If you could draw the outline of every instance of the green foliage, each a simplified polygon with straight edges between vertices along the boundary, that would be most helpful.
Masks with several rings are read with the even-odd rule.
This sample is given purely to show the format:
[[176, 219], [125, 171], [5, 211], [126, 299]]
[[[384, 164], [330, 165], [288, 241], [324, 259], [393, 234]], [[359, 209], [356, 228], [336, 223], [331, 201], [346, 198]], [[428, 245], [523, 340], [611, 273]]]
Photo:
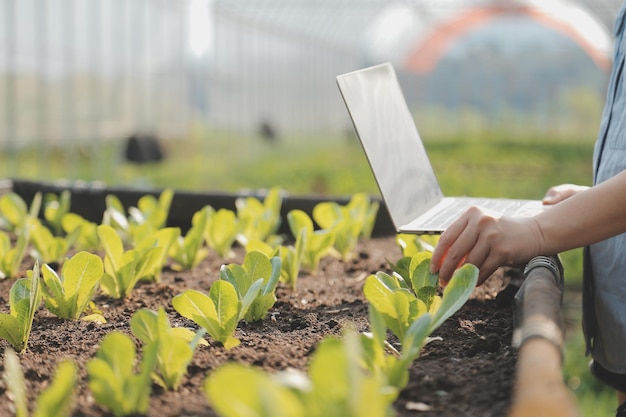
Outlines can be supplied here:
[[354, 253], [359, 237], [370, 238], [375, 222], [379, 206], [379, 202], [371, 202], [369, 196], [364, 193], [358, 193], [353, 195], [349, 203], [344, 206], [332, 201], [318, 203], [314, 208], [312, 215], [317, 224], [323, 229], [331, 229], [335, 235], [334, 244], [334, 248], [339, 252], [341, 259], [345, 261], [351, 259]]
[[15, 409], [15, 417], [28, 417], [29, 413], [28, 408], [28, 401], [24, 376], [18, 356], [12, 349], [7, 348], [4, 353], [4, 366], [5, 370], [3, 377], [7, 389], [11, 392]]
[[106, 207], [102, 223], [109, 225], [117, 231], [124, 243], [134, 246], [156, 231], [165, 226], [173, 197], [173, 189], [166, 189], [161, 192], [158, 199], [151, 195], [147, 194], [141, 197], [137, 203], [137, 207], [132, 206], [128, 208], [128, 218], [122, 202], [114, 195], [109, 195], [105, 197]]
[[40, 275], [38, 262], [35, 262], [33, 270], [29, 272], [29, 277], [16, 280], [10, 290], [9, 298], [10, 312], [9, 314], [4, 313], [0, 314], [0, 337], [8, 341], [14, 349], [21, 353], [26, 349], [32, 326], [35, 313], [41, 303], [41, 290], [39, 286]]
[[400, 233], [396, 235], [396, 242], [401, 249], [403, 257], [409, 257], [419, 252], [427, 251], [432, 252], [439, 238], [439, 235], [427, 235], [405, 234]]
[[[436, 292], [437, 276], [430, 273], [428, 267], [431, 255], [427, 252], [421, 252], [413, 256], [404, 272], [408, 272], [408, 280], [400, 274], [389, 275], [383, 272], [379, 272], [367, 278], [364, 288], [364, 293], [367, 299], [383, 318], [387, 327], [403, 342], [407, 331], [413, 322], [426, 313], [430, 313], [432, 317], [431, 326], [433, 330], [440, 326], [446, 319], [460, 308], [470, 296], [477, 282], [478, 272], [476, 267], [470, 264], [466, 264], [455, 272], [448, 286], [444, 289], [442, 298]], [[405, 267], [408, 262], [402, 262]]]
[[[296, 247], [301, 244], [303, 253], [301, 268], [310, 272], [313, 274], [317, 273], [320, 261], [323, 257], [328, 255], [333, 247], [335, 237], [333, 231], [329, 229], [314, 230], [313, 221], [304, 211], [295, 209], [288, 212], [287, 217], [291, 232], [296, 239]], [[297, 241], [300, 239], [301, 243]]]
[[114, 331], [105, 336], [94, 358], [87, 363], [87, 371], [89, 379], [89, 387], [97, 404], [109, 410], [117, 417], [146, 413], [148, 409], [151, 386], [151, 375], [155, 368], [157, 361], [157, 343], [150, 343], [144, 347], [139, 373], [134, 374], [136, 355], [135, 345], [130, 337], [120, 332]]
[[[76, 254], [64, 262], [60, 276], [46, 264], [42, 268], [44, 302], [48, 310], [59, 318], [78, 320], [90, 303], [97, 288], [97, 285], [104, 273], [102, 260], [99, 256], [83, 251]], [[83, 320], [105, 322], [104, 316], [95, 313], [84, 317]]]
[[183, 377], [187, 371], [187, 367], [192, 360], [195, 348], [198, 343], [205, 342], [202, 338], [205, 332], [203, 329], [195, 333], [188, 329], [182, 328], [172, 328], [164, 309], [161, 307], [157, 312], [147, 309], [141, 309], [133, 314], [130, 324], [133, 335], [145, 344], [157, 343], [157, 371], [152, 375], [154, 380], [162, 386], [168, 389], [177, 390]]
[[27, 252], [28, 246], [28, 236], [24, 233], [18, 235], [15, 246], [13, 248], [9, 235], [2, 231], [0, 231], [0, 279], [11, 278], [16, 277], [20, 269], [23, 260]]
[[[60, 362], [50, 383], [39, 395], [36, 399], [36, 407], [32, 417], [49, 417], [70, 416], [73, 406], [75, 389], [77, 385], [77, 368], [72, 360], [67, 359]], [[4, 363], [5, 367], [4, 380], [13, 402], [16, 417], [29, 417], [28, 402], [28, 395], [23, 372], [17, 355], [11, 348], [7, 348], [4, 353]]]
[[268, 311], [274, 304], [276, 300], [275, 289], [281, 274], [281, 261], [279, 257], [274, 257], [270, 259], [263, 253], [256, 251], [246, 252], [243, 265], [233, 264], [222, 266], [220, 270], [220, 279], [230, 282], [235, 288], [244, 313], [239, 315], [245, 320], [251, 322], [261, 320], [266, 316]]
[[292, 289], [295, 289], [299, 275], [304, 252], [304, 240], [303, 236], [306, 232], [303, 228], [297, 238], [294, 245], [279, 245], [275, 248], [267, 243], [257, 240], [249, 241], [245, 247], [246, 252], [258, 251], [269, 257], [279, 257], [281, 261], [281, 267], [280, 280], [290, 285]]
[[26, 228], [27, 219], [32, 218], [37, 218], [41, 207], [41, 193], [36, 193], [29, 209], [24, 200], [17, 194], [13, 192], [10, 192], [5, 194], [0, 195], [0, 228], [11, 231], [15, 231], [16, 234], [25, 233], [24, 229]]
[[204, 386], [204, 392], [216, 413], [222, 417], [243, 417], [242, 410], [249, 411], [244, 415], [260, 417], [298, 417], [313, 416], [308, 414], [298, 392], [294, 392], [290, 387], [284, 384], [278, 379], [256, 368], [237, 363], [231, 363], [222, 366], [212, 373], [207, 379]]
[[208, 247], [216, 251], [219, 256], [223, 258], [227, 258], [231, 256], [231, 249], [238, 236], [240, 228], [240, 223], [234, 211], [226, 209], [220, 209], [216, 211], [212, 208], [209, 208], [209, 213], [204, 234], [205, 240]]
[[211, 211], [211, 207], [207, 206], [194, 213], [192, 220], [192, 226], [184, 237], [180, 236], [173, 242], [169, 250], [169, 255], [174, 261], [173, 269], [182, 270], [192, 270], [207, 256], [209, 252], [204, 246], [205, 239], [204, 234], [209, 216]]
[[53, 417], [70, 415], [73, 407], [74, 393], [78, 383], [77, 378], [77, 367], [69, 358], [60, 362], [51, 383], [39, 396], [36, 403], [36, 408], [33, 417]]
[[[204, 329], [212, 338], [221, 343], [227, 350], [236, 346], [241, 342], [233, 335], [241, 316], [245, 314], [235, 288], [229, 281], [217, 280], [211, 287], [208, 295], [196, 290], [187, 290], [172, 299], [172, 305], [180, 315], [189, 319]], [[260, 281], [256, 286], [256, 291], [260, 291]]]
[[262, 204], [256, 197], [242, 197], [237, 199], [235, 203], [237, 211], [237, 216], [240, 222], [240, 233], [237, 238], [240, 243], [245, 246], [250, 241], [258, 240], [275, 244], [280, 242], [280, 238], [275, 234], [278, 230], [282, 221], [281, 214], [282, 199], [280, 187], [272, 187], [267, 193]]
[[69, 249], [69, 243], [63, 236], [54, 236], [52, 232], [36, 218], [31, 218], [27, 220], [30, 238], [34, 248], [34, 257], [38, 259], [41, 263], [61, 263]]
[[224, 365], [208, 377], [205, 386], [205, 394], [219, 415], [223, 417], [241, 416], [241, 410], [248, 410], [249, 416], [271, 417], [277, 416], [292, 417], [378, 417], [395, 415], [391, 404], [397, 398], [398, 390], [388, 385], [381, 375], [370, 373], [362, 364], [363, 354], [358, 336], [349, 332], [341, 339], [332, 337], [324, 339], [318, 346], [308, 369], [308, 375], [295, 375], [281, 374], [270, 376], [256, 369], [237, 364]]
[[63, 233], [62, 220], [64, 216], [70, 212], [71, 198], [71, 194], [69, 190], [63, 190], [58, 197], [55, 193], [47, 193], [43, 199], [43, 214], [48, 226], [53, 232], [55, 236], [59, 236]]
[[[430, 314], [424, 314], [411, 323], [407, 330], [399, 352], [386, 341], [387, 329], [383, 316], [370, 304], [368, 309], [371, 332], [361, 334], [361, 343], [364, 354], [364, 362], [372, 373], [381, 375], [387, 380], [388, 384], [395, 387], [399, 390], [405, 388], [409, 380], [409, 368], [413, 361], [417, 359], [422, 348], [428, 341], [432, 331]], [[388, 354], [389, 350], [393, 353]]]
[[125, 251], [121, 238], [111, 226], [107, 225], [100, 225], [97, 229], [101, 244], [105, 252], [104, 263], [104, 274], [100, 282], [102, 290], [107, 294], [114, 298], [124, 298], [128, 297], [140, 279], [150, 277], [154, 272], [156, 267], [162, 257], [163, 248], [155, 245], [157, 244], [143, 246]]
[[98, 224], [88, 221], [78, 214], [72, 213], [66, 213], [61, 220], [61, 225], [67, 236], [66, 238], [70, 245], [78, 250], [95, 251], [99, 249], [100, 245], [97, 229]]
[[156, 282], [161, 282], [161, 274], [168, 258], [168, 253], [180, 236], [180, 228], [166, 227], [153, 232], [153, 234], [145, 238], [136, 245], [135, 250], [141, 253], [150, 253], [150, 260], [147, 269], [141, 279], [150, 280]]

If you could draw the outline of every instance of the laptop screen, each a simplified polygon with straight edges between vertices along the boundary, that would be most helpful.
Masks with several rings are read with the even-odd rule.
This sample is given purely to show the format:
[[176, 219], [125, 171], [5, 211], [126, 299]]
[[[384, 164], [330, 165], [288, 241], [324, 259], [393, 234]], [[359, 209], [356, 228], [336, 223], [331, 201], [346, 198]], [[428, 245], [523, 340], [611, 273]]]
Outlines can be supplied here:
[[367, 157], [382, 196], [389, 211], [396, 228], [404, 225], [439, 202], [443, 195], [404, 97], [393, 67], [388, 63], [337, 76], [337, 82], [357, 133]]

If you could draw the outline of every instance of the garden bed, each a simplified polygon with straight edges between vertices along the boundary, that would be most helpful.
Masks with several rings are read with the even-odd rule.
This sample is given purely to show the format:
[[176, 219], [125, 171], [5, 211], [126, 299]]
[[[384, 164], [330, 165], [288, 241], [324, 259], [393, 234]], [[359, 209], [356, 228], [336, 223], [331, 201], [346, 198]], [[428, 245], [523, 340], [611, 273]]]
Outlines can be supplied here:
[[[368, 331], [368, 308], [362, 289], [368, 275], [381, 271], [391, 272], [387, 261], [396, 262], [402, 255], [388, 224], [384, 209], [377, 221], [374, 238], [359, 242], [354, 260], [345, 263], [331, 257], [323, 258], [316, 275], [301, 272], [295, 290], [281, 283], [276, 290], [277, 301], [264, 320], [253, 323], [241, 322], [235, 334], [242, 344], [229, 350], [207, 337], [209, 346], [199, 346], [178, 391], [166, 391], [154, 383], [148, 416], [216, 416], [202, 390], [205, 379], [222, 364], [233, 361], [258, 367], [270, 373], [293, 367], [305, 371], [318, 342], [328, 335], [341, 335], [344, 328]], [[519, 274], [517, 270], [500, 270], [481, 287], [476, 289], [471, 299], [454, 315], [431, 335], [436, 339], [424, 347], [420, 357], [411, 365], [409, 382], [394, 406], [398, 416], [505, 416], [510, 408], [514, 382], [517, 353], [511, 346], [513, 327], [513, 286], [509, 286], [509, 274]], [[104, 336], [115, 329], [131, 335], [129, 320], [139, 308], [165, 309], [172, 324], [196, 329], [196, 325], [178, 314], [171, 305], [172, 298], [188, 289], [196, 289], [206, 293], [213, 282], [219, 278], [219, 268], [226, 263], [242, 263], [245, 251], [235, 245], [232, 258], [222, 259], [213, 252], [191, 271], [181, 272], [165, 269], [160, 283], [141, 282], [126, 300], [119, 300], [97, 294], [94, 301], [107, 320], [106, 324], [58, 319], [42, 306], [36, 314], [27, 349], [20, 357], [32, 410], [35, 397], [47, 386], [59, 361], [70, 356], [78, 366], [79, 383], [73, 416], [106, 416], [110, 415], [94, 402], [88, 389], [86, 364], [95, 354]], [[4, 381], [0, 386], [0, 415], [12, 415], [12, 404]], [[0, 284], [0, 313], [9, 312], [8, 293], [14, 280], [2, 280]], [[211, 204], [211, 199], [205, 195], [176, 195], [180, 198], [189, 198], [199, 204]], [[4, 350], [10, 345], [0, 338], [0, 373], [4, 372]], [[76, 207], [75, 202], [80, 190], [72, 189], [72, 212]], [[32, 268], [32, 259], [22, 265], [22, 271]], [[220, 200], [228, 206], [230, 196], [222, 196]], [[103, 197], [105, 191], [98, 191], [97, 198]], [[54, 187], [43, 192], [59, 192]], [[304, 199], [309, 206], [316, 200]], [[287, 208], [295, 202], [286, 200]], [[28, 201], [28, 194], [21, 194]], [[177, 204], [174, 199], [172, 212]]]
[[[387, 269], [386, 259], [393, 260], [402, 256], [393, 237], [382, 237], [359, 243], [357, 259], [346, 264], [332, 258], [324, 259], [317, 276], [301, 275], [295, 291], [281, 285], [277, 290], [278, 301], [265, 320], [252, 324], [241, 324], [236, 333], [242, 344], [228, 351], [214, 342], [198, 349], [178, 392], [167, 392], [154, 384], [149, 416], [215, 416], [202, 392], [202, 384], [209, 373], [227, 361], [236, 361], [275, 371], [291, 367], [304, 370], [318, 342], [326, 335], [339, 335], [343, 327], [350, 326], [360, 331], [367, 331], [367, 308], [362, 291], [365, 275]], [[428, 344], [410, 370], [410, 383], [397, 400], [396, 409], [399, 416], [505, 416], [509, 407], [514, 381], [516, 353], [510, 345], [513, 323], [510, 296], [495, 297], [507, 281], [497, 274], [475, 292], [473, 297], [464, 307], [432, 335], [443, 338]], [[141, 307], [155, 309], [163, 305], [174, 325], [194, 327], [193, 323], [179, 316], [171, 306], [171, 299], [186, 289], [192, 288], [207, 292], [212, 282], [218, 278], [220, 266], [225, 262], [242, 262], [244, 251], [235, 247], [235, 258], [225, 261], [212, 254], [193, 272], [164, 271], [161, 284], [147, 283], [139, 285], [128, 300], [114, 300], [99, 295], [95, 300], [107, 319], [106, 324], [62, 320], [53, 316], [42, 307], [36, 315], [27, 351], [19, 357], [27, 379], [29, 393], [33, 398], [48, 383], [60, 359], [70, 356], [78, 363], [80, 380], [74, 416], [102, 416], [109, 415], [94, 403], [88, 392], [85, 363], [94, 356], [99, 343], [108, 331], [117, 330], [130, 334], [129, 321], [132, 314]], [[0, 311], [8, 312], [8, 296], [11, 280], [0, 281]], [[0, 389], [0, 415], [11, 415], [11, 403], [8, 399], [6, 388]], [[0, 350], [4, 351], [9, 343], [0, 339]]]

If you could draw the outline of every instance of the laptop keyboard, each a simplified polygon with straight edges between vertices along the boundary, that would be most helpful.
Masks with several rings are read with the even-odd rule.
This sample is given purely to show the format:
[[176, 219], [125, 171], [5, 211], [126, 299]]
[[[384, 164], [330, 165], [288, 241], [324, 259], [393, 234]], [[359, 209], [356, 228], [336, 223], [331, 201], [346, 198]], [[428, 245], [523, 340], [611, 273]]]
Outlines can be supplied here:
[[536, 205], [529, 205], [527, 200], [506, 200], [487, 198], [474, 198], [468, 197], [466, 198], [455, 198], [452, 203], [440, 211], [434, 214], [426, 223], [426, 228], [439, 229], [444, 229], [457, 219], [463, 213], [471, 206], [478, 206], [484, 209], [494, 211], [504, 215], [508, 215], [522, 217], [530, 216], [540, 211], [540, 203]]

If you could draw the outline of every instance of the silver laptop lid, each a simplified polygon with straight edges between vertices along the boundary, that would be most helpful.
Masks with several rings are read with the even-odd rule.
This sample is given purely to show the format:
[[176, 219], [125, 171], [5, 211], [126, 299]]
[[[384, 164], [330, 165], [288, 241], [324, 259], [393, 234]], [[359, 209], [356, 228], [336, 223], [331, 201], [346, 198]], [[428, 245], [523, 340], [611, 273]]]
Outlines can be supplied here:
[[337, 83], [376, 180], [383, 199], [397, 230], [439, 202], [443, 195], [406, 102], [394, 70], [390, 63], [386, 63], [337, 76]]

